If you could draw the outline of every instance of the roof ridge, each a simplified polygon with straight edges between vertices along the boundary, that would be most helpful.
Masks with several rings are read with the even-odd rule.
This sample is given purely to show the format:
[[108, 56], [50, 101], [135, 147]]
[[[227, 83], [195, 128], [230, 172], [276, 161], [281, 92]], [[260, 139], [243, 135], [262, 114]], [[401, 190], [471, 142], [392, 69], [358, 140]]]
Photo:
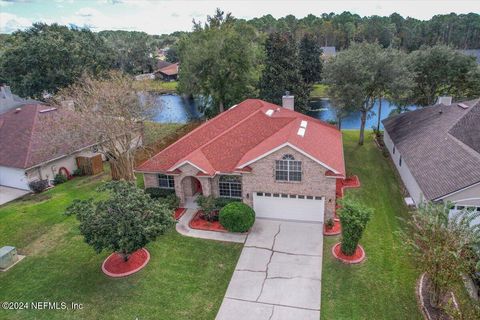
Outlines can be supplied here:
[[38, 110], [41, 105], [39, 104], [34, 104], [35, 109], [34, 112], [35, 112], [34, 117], [32, 123], [31, 129], [29, 142], [27, 150], [27, 154], [25, 158], [24, 166], [25, 168], [29, 167], [27, 165], [29, 162], [31, 155], [31, 150], [33, 137], [34, 133], [34, 129], [36, 125], [39, 113]]
[[[251, 118], [258, 113], [263, 113], [262, 108], [263, 108], [263, 103], [259, 101], [259, 102], [262, 106], [261, 108], [256, 110], [246, 117], [218, 135], [214, 138], [208, 141], [197, 148], [178, 161], [176, 162], [178, 163], [183, 159], [187, 158], [198, 150], [202, 153], [205, 158], [210, 164], [213, 169], [213, 166], [208, 159], [203, 151], [203, 148], [209, 145], [217, 140], [229, 132], [236, 128], [241, 124], [245, 122]], [[296, 118], [291, 118], [294, 119]]]

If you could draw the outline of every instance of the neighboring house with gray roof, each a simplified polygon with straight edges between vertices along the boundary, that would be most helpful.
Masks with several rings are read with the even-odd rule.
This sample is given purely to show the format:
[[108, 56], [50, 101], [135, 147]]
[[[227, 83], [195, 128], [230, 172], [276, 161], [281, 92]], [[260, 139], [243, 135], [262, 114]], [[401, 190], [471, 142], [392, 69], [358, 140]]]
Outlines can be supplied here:
[[0, 85], [0, 114], [4, 113], [10, 110], [23, 105], [26, 104], [33, 103], [37, 103], [37, 101], [33, 100], [28, 100], [21, 98], [18, 96], [12, 93], [9, 86], [2, 84], [4, 85]]
[[480, 99], [446, 105], [439, 104], [394, 116], [384, 120], [384, 142], [409, 193], [417, 206], [425, 201], [433, 201], [454, 202], [458, 208], [473, 207], [480, 212]]

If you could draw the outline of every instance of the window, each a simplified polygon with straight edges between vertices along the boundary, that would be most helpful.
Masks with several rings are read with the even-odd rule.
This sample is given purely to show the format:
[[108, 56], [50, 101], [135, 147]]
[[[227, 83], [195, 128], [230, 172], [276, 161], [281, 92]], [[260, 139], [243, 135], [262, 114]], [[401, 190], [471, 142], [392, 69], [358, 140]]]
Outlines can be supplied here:
[[282, 160], [276, 160], [275, 176], [277, 181], [301, 181], [302, 175], [301, 161], [295, 160], [293, 156], [289, 154], [282, 156]]
[[159, 175], [158, 176], [158, 183], [160, 188], [167, 189], [174, 189], [175, 185], [174, 184], [174, 177], [170, 175], [165, 175], [161, 174]]
[[242, 190], [241, 177], [237, 176], [221, 176], [219, 179], [219, 193], [221, 197], [236, 198], [242, 198]]
[[402, 166], [402, 158], [400, 155], [399, 160], [399, 166]]

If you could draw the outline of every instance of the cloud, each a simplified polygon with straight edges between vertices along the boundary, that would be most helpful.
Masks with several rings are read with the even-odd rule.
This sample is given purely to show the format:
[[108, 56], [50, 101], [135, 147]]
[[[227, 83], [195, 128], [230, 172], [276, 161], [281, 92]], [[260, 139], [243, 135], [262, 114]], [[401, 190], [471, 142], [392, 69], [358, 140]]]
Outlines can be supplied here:
[[32, 21], [26, 18], [20, 17], [14, 14], [4, 12], [0, 12], [0, 33], [11, 33], [19, 29], [22, 30], [27, 28], [31, 26], [32, 25]]

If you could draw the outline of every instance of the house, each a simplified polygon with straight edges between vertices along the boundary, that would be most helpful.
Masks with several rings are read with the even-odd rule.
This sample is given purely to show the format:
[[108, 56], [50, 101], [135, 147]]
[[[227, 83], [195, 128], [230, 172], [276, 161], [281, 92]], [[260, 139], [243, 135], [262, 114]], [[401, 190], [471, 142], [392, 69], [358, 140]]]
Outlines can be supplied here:
[[384, 120], [384, 142], [401, 177], [411, 197], [417, 206], [425, 201], [444, 202], [453, 202], [458, 210], [467, 207], [480, 211], [480, 99], [458, 103], [439, 104], [394, 116]]
[[39, 180], [53, 180], [54, 176], [60, 171], [71, 174], [78, 167], [75, 160], [76, 156], [91, 156], [95, 154], [95, 143], [86, 141], [75, 146], [76, 151], [72, 153], [65, 152], [72, 149], [67, 140], [64, 144], [53, 148], [50, 141], [41, 135], [42, 126], [49, 121], [50, 117], [59, 111], [55, 108], [40, 104], [25, 104], [0, 115], [0, 185], [29, 191], [29, 182]]
[[335, 206], [335, 192], [336, 180], [345, 177], [342, 137], [341, 132], [334, 126], [294, 111], [293, 112], [294, 97], [288, 95], [283, 97], [283, 107], [260, 100], [250, 99], [244, 101], [205, 123], [139, 166], [136, 171], [144, 174], [145, 187], [156, 187], [173, 190], [180, 199], [182, 207], [195, 207], [194, 198], [199, 194], [238, 199], [253, 207], [258, 217], [290, 220], [322, 222], [326, 219], [333, 217]]
[[159, 78], [165, 81], [173, 81], [177, 80], [179, 68], [179, 63], [175, 63], [166, 66], [162, 68], [155, 71], [156, 78]]
[[322, 51], [322, 59], [327, 60], [327, 59], [332, 58], [336, 56], [336, 48], [333, 46], [323, 46], [325, 47], [321, 47]]

